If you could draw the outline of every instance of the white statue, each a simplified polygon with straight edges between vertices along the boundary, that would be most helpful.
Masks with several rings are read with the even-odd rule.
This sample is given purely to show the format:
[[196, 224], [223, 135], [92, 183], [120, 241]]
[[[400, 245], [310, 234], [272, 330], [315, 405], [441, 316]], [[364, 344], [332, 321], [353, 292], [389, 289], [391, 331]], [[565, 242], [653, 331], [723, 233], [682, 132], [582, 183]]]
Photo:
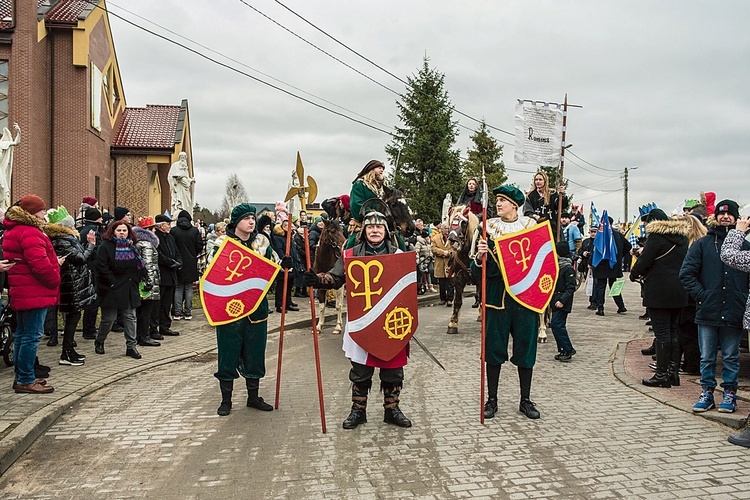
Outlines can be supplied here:
[[0, 208], [4, 211], [8, 209], [11, 203], [11, 187], [13, 160], [15, 146], [21, 142], [21, 130], [18, 124], [14, 123], [14, 128], [16, 132], [16, 137], [14, 140], [10, 131], [6, 126], [3, 129], [2, 137], [0, 139]]
[[192, 191], [196, 180], [189, 175], [189, 169], [187, 161], [187, 153], [181, 151], [178, 156], [179, 160], [171, 165], [168, 175], [168, 182], [170, 187], [171, 197], [171, 206], [170, 211], [174, 218], [182, 210], [188, 211], [192, 218], [193, 206], [193, 196]]
[[[295, 195], [287, 202], [288, 212], [291, 216], [299, 217], [300, 210], [302, 210], [301, 203], [299, 196]], [[292, 170], [291, 179], [288, 185], [287, 192], [291, 189], [300, 187], [300, 183], [297, 175], [296, 170]]]
[[452, 197], [450, 193], [447, 193], [442, 205], [442, 213], [441, 222], [445, 223], [448, 222], [449, 212], [452, 206]]

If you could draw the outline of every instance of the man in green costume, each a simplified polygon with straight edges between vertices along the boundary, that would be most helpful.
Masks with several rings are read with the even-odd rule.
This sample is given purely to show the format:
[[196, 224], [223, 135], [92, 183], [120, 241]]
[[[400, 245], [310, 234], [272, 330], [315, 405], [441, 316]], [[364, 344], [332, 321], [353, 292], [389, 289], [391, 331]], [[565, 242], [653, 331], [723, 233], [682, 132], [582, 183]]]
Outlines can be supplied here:
[[[229, 414], [232, 406], [233, 381], [241, 376], [245, 378], [248, 395], [247, 406], [264, 411], [272, 411], [273, 407], [259, 397], [259, 380], [265, 376], [265, 355], [267, 336], [268, 301], [265, 295], [260, 305], [253, 313], [236, 321], [216, 327], [218, 351], [218, 369], [214, 376], [218, 379], [223, 400], [217, 411], [218, 415], [225, 416]], [[240, 204], [233, 208], [230, 217], [230, 222], [226, 229], [227, 237], [235, 239], [254, 252], [276, 262], [280, 260], [273, 250], [268, 239], [256, 226], [256, 208], [249, 204]], [[288, 269], [292, 267], [292, 260], [290, 256], [284, 256], [280, 261], [281, 267]]]
[[487, 219], [487, 233], [489, 242], [479, 238], [476, 247], [476, 254], [471, 263], [471, 270], [476, 275], [481, 275], [482, 257], [487, 254], [486, 287], [486, 340], [485, 353], [488, 389], [488, 399], [484, 408], [484, 418], [493, 418], [498, 409], [497, 398], [500, 370], [502, 364], [508, 360], [508, 337], [513, 336], [513, 342], [511, 362], [517, 366], [520, 384], [521, 397], [519, 411], [532, 419], [540, 419], [540, 413], [530, 399], [532, 373], [536, 358], [537, 337], [540, 318], [538, 313], [529, 309], [512, 297], [506, 289], [493, 241], [503, 235], [511, 234], [533, 226], [536, 221], [518, 213], [518, 208], [524, 205], [525, 195], [514, 186], [504, 185], [493, 189], [496, 200], [497, 217]]

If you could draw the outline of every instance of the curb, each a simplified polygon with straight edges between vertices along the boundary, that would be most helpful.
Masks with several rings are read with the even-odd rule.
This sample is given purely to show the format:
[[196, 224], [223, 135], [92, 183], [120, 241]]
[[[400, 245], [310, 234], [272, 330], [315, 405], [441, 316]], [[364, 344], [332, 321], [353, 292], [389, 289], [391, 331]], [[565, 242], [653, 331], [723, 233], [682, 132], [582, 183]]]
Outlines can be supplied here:
[[670, 407], [683, 411], [692, 415], [698, 416], [723, 425], [733, 429], [739, 429], [744, 427], [744, 419], [739, 419], [735, 416], [733, 417], [717, 412], [713, 412], [693, 413], [691, 404], [681, 403], [669, 400], [663, 396], [663, 391], [647, 387], [641, 384], [641, 382], [633, 378], [627, 374], [624, 366], [625, 354], [627, 348], [628, 342], [618, 342], [614, 348], [609, 360], [612, 375], [625, 386]]

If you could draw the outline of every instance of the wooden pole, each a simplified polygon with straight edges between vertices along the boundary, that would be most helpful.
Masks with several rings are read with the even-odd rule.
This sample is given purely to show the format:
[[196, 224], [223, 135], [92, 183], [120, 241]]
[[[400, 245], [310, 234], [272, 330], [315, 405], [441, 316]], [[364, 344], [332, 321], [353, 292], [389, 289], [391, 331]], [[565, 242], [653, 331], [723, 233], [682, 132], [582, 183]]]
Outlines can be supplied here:
[[[480, 423], [484, 424], [485, 379], [486, 355], [485, 357], [486, 339], [486, 293], [487, 289], [486, 282], [486, 276], [487, 254], [485, 253], [482, 259], [481, 286], [481, 346], [480, 361], [481, 365], [480, 370]], [[484, 167], [482, 178], [484, 193], [482, 217], [482, 238], [487, 242], [487, 228], [486, 224], [487, 218], [488, 195]]]
[[[326, 434], [326, 425], [322, 381], [318, 335], [316, 324], [315, 301], [314, 288], [311, 285], [308, 290], [310, 300], [312, 327], [317, 380], [319, 399], [319, 405], [321, 417], [322, 432]], [[304, 241], [306, 253], [306, 268], [310, 270], [311, 266], [308, 226], [304, 225]]]
[[[281, 382], [282, 360], [285, 326], [285, 319], [287, 299], [289, 273], [289, 269], [284, 269], [284, 273], [282, 297], [282, 304], [278, 352], [275, 403], [275, 409], [279, 409], [280, 380]], [[293, 224], [290, 218], [288, 224], [286, 242], [285, 256], [290, 256], [292, 228]]]
[[566, 133], [567, 111], [568, 105], [567, 98], [567, 94], [565, 94], [563, 109], [562, 136], [560, 165], [558, 175], [558, 207], [557, 215], [556, 236], [556, 240], [559, 241], [561, 233], [561, 224], [562, 202], [563, 197], [559, 192], [560, 188], [563, 184], [564, 160], [564, 156], [566, 148]]

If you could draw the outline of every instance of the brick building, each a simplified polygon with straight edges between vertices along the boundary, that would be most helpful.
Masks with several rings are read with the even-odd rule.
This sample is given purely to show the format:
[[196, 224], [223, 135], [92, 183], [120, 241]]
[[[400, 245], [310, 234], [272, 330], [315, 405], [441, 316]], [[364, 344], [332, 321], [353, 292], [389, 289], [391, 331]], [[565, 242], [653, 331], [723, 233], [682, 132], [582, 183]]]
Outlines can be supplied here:
[[127, 108], [108, 17], [103, 0], [0, 0], [0, 130], [17, 122], [22, 129], [22, 142], [15, 148], [11, 200], [32, 192], [44, 198], [50, 206], [65, 205], [70, 211], [77, 210], [83, 196], [95, 196], [103, 207], [113, 209], [115, 205], [127, 206], [135, 216], [160, 213], [169, 208], [170, 200], [167, 173], [180, 152], [186, 151], [192, 177], [193, 168], [187, 99], [179, 105], [151, 105], [141, 108]]

